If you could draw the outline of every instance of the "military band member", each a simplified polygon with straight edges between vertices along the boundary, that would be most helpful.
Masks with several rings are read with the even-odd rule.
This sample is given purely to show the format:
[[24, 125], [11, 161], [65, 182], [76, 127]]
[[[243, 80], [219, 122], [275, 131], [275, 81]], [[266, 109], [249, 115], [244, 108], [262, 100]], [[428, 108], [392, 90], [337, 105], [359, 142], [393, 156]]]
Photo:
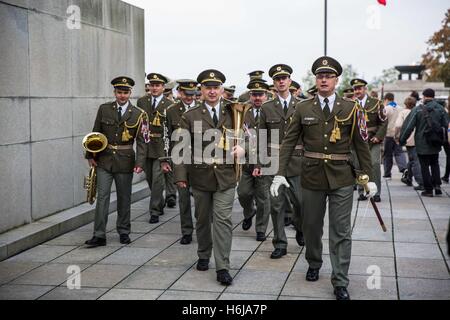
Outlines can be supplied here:
[[[223, 140], [225, 128], [232, 128], [233, 120], [230, 103], [222, 98], [223, 88], [226, 78], [220, 71], [211, 69], [203, 72], [198, 76], [197, 80], [200, 84], [204, 101], [201, 105], [188, 111], [182, 115], [181, 128], [191, 133], [191, 164], [185, 162], [181, 164], [175, 164], [175, 180], [179, 188], [187, 188], [188, 180], [191, 186], [195, 203], [196, 228], [198, 244], [198, 257], [197, 270], [204, 271], [209, 270], [209, 263], [213, 247], [217, 276], [217, 281], [224, 285], [231, 285], [233, 280], [229, 273], [230, 267], [230, 257], [232, 238], [232, 221], [231, 217], [235, 194], [236, 180], [234, 164], [230, 164], [225, 161], [227, 157], [233, 158], [235, 154], [241, 158], [243, 149], [235, 146], [229, 152], [219, 148], [221, 143], [223, 148], [225, 145]], [[212, 143], [218, 144], [209, 156], [205, 150]], [[208, 135], [212, 129], [216, 139], [212, 142]], [[195, 143], [196, 138], [202, 137], [205, 141]]]
[[[377, 194], [373, 197], [375, 202], [381, 202], [381, 145], [386, 136], [387, 128], [387, 124], [384, 106], [383, 102], [368, 96], [367, 91], [367, 82], [362, 79], [353, 79], [349, 84], [354, 88], [355, 98], [364, 109], [366, 113], [366, 118], [369, 135], [369, 146], [371, 155], [373, 171], [374, 169], [372, 180], [376, 183], [378, 190]], [[363, 187], [359, 187], [359, 200], [363, 201], [368, 198], [364, 195]]]
[[[299, 103], [297, 107], [290, 127], [283, 141], [280, 154], [280, 167], [269, 192], [274, 196], [278, 195], [280, 185], [290, 186], [285, 177], [289, 175], [288, 170], [296, 146], [300, 140], [304, 147], [304, 155], [301, 174], [304, 216], [303, 224], [306, 246], [306, 257], [309, 267], [306, 277], [306, 281], [317, 281], [322, 263], [322, 248], [323, 222], [326, 210], [327, 198], [329, 202], [329, 243], [331, 264], [333, 269], [331, 280], [336, 298], [342, 300], [350, 298], [347, 289], [349, 283], [348, 272], [351, 255], [351, 215], [353, 200], [354, 171], [349, 163], [351, 147], [356, 153], [363, 173], [370, 175], [372, 171], [369, 148], [367, 142], [367, 129], [364, 125], [358, 126], [365, 115], [357, 103], [339, 97], [335, 92], [339, 77], [342, 73], [342, 68], [338, 61], [330, 57], [322, 57], [313, 62], [312, 71], [316, 78], [318, 93], [317, 97]], [[376, 192], [376, 185], [370, 181], [368, 185], [372, 197]]]
[[156, 73], [151, 73], [147, 76], [150, 85], [151, 95], [140, 98], [137, 103], [138, 107], [146, 111], [149, 117], [150, 142], [147, 145], [147, 152], [145, 165], [144, 169], [146, 174], [146, 178], [151, 191], [151, 195], [149, 208], [150, 214], [150, 223], [155, 224], [159, 222], [159, 216], [164, 214], [165, 201], [163, 196], [165, 185], [165, 178], [160, 166], [159, 158], [164, 157], [163, 128], [163, 123], [167, 107], [171, 105], [171, 101], [164, 97], [165, 84], [168, 82], [167, 78], [160, 74]]
[[307, 92], [309, 96], [309, 98], [315, 98], [317, 94], [318, 91], [316, 85], [314, 85], [314, 86], [307, 90]]
[[[261, 116], [259, 124], [259, 129], [267, 130], [269, 155], [277, 154], [288, 129], [298, 101], [289, 92], [291, 81], [290, 77], [293, 71], [290, 66], [283, 64], [279, 64], [274, 66], [270, 69], [269, 74], [272, 78], [278, 93], [277, 97], [273, 100], [266, 102], [261, 108]], [[290, 187], [286, 188], [287, 193], [294, 206], [294, 225], [296, 229], [296, 240], [300, 246], [304, 245], [302, 229], [302, 215], [300, 185], [301, 150], [298, 149], [291, 157], [287, 176], [290, 183]], [[274, 229], [273, 244], [275, 249], [271, 255], [271, 259], [278, 259], [287, 254], [287, 247], [288, 243], [285, 231], [285, 207], [287, 199], [283, 191], [283, 196], [270, 198], [271, 214]], [[279, 136], [279, 141], [271, 144], [271, 130], [278, 130]], [[262, 173], [262, 168], [255, 168], [254, 176], [260, 176]], [[272, 184], [273, 176], [267, 176], [268, 184]]]
[[[168, 135], [170, 138], [176, 130], [180, 128], [182, 115], [187, 111], [197, 106], [195, 98], [197, 82], [194, 80], [187, 79], [183, 80], [177, 80], [178, 86], [177, 90], [180, 98], [179, 102], [170, 106], [167, 110], [166, 124], [168, 131]], [[183, 246], [192, 243], [192, 236], [194, 228], [193, 224], [191, 204], [191, 198], [189, 182], [187, 180], [187, 188], [182, 188], [178, 187], [179, 200], [180, 216], [182, 238], [180, 242]], [[162, 159], [162, 169], [164, 173], [172, 172], [173, 163], [169, 159]], [[174, 145], [171, 142], [169, 155]]]
[[[98, 193], [95, 214], [94, 235], [91, 240], [86, 241], [86, 245], [90, 248], [106, 245], [106, 229], [108, 218], [112, 181], [116, 183], [117, 197], [117, 231], [120, 237], [120, 243], [127, 244], [131, 242], [129, 237], [131, 224], [130, 215], [133, 170], [137, 173], [141, 173], [144, 166], [146, 146], [143, 132], [146, 132], [148, 117], [143, 110], [132, 105], [130, 101], [131, 91], [136, 82], [128, 77], [117, 77], [110, 83], [114, 86], [115, 101], [101, 105], [96, 118], [93, 131], [104, 134], [109, 142], [106, 150], [96, 155], [85, 153], [90, 165], [97, 167], [97, 189]], [[137, 158], [133, 149], [135, 140], [137, 145]]]
[[[270, 214], [270, 201], [267, 180], [263, 177], [254, 177], [253, 172], [255, 167], [254, 163], [249, 163], [243, 166], [242, 174], [237, 191], [240, 204], [243, 208], [244, 218], [242, 225], [243, 230], [249, 230], [252, 226], [253, 217], [256, 215], [256, 241], [265, 241], [267, 228]], [[267, 96], [268, 86], [264, 81], [256, 79], [251, 81], [247, 87], [250, 94], [250, 103], [252, 107], [247, 113], [245, 119], [245, 128], [248, 129], [246, 137], [250, 151], [256, 153], [258, 145], [257, 137], [257, 133], [262, 104], [267, 101]], [[256, 202], [256, 210], [253, 203]]]
[[[257, 71], [250, 72], [248, 75], [250, 78], [250, 82], [253, 80], [261, 80], [266, 81], [264, 80], [263, 79], [264, 71], [257, 70]], [[238, 101], [239, 102], [244, 103], [249, 101], [250, 99], [250, 93], [251, 92], [247, 91], [245, 92], [239, 96]]]
[[355, 93], [353, 88], [347, 88], [343, 90], [343, 93], [344, 97], [348, 99], [353, 100], [355, 99]]
[[299, 98], [301, 87], [299, 83], [293, 80], [290, 86], [289, 90], [291, 94], [295, 99], [299, 99]]
[[233, 85], [234, 86], [228, 86], [224, 87], [224, 91], [223, 96], [224, 99], [232, 101], [236, 100], [234, 96], [236, 89], [237, 88]]

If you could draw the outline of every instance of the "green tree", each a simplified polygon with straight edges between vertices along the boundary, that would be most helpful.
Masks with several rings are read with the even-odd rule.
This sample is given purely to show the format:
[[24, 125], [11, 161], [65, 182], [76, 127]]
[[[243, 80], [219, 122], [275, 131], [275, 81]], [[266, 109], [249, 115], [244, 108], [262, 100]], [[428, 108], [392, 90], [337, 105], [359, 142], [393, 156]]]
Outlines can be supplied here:
[[355, 78], [358, 78], [359, 76], [357, 72], [353, 67], [353, 66], [349, 64], [350, 65], [344, 65], [343, 68], [343, 72], [341, 76], [340, 75], [340, 80], [337, 92], [338, 92], [338, 94], [342, 96], [343, 94], [343, 90], [344, 90], [349, 87], [350, 87], [350, 81]]
[[422, 64], [426, 66], [427, 81], [440, 81], [444, 82], [446, 86], [450, 86], [450, 14], [450, 9], [448, 9], [442, 22], [442, 27], [439, 31], [435, 32], [431, 38], [427, 41], [428, 47], [427, 52], [422, 57]]
[[302, 88], [304, 93], [312, 87], [316, 84], [315, 76], [313, 74], [311, 70], [308, 70], [307, 74], [302, 79]]
[[381, 87], [382, 84], [392, 83], [398, 79], [399, 73], [395, 68], [391, 68], [389, 69], [385, 69], [382, 71], [382, 75], [374, 78], [370, 83], [369, 87], [372, 88], [377, 88]]

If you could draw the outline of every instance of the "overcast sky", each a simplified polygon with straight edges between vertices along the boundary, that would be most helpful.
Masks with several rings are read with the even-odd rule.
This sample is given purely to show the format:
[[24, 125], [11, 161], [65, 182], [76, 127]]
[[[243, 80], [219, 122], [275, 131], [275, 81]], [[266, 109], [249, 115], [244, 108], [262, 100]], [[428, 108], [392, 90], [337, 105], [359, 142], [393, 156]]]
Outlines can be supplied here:
[[[146, 27], [146, 72], [158, 72], [173, 78], [196, 78], [199, 73], [208, 68], [217, 68], [227, 76], [227, 85], [237, 85], [241, 90], [248, 84], [248, 72], [260, 69], [267, 73], [271, 66], [278, 63], [286, 63], [294, 68], [292, 78], [300, 82], [315, 59], [324, 54], [324, 0], [318, 0], [161, 0], [124, 0], [145, 10]], [[329, 26], [328, 55], [338, 59], [343, 65], [351, 63], [359, 74], [369, 80], [381, 74], [382, 70], [398, 65], [418, 63], [427, 47], [426, 42], [435, 31], [439, 30], [446, 11], [450, 6], [449, 0], [387, 0], [387, 7], [378, 5], [377, 0], [328, 0]]]

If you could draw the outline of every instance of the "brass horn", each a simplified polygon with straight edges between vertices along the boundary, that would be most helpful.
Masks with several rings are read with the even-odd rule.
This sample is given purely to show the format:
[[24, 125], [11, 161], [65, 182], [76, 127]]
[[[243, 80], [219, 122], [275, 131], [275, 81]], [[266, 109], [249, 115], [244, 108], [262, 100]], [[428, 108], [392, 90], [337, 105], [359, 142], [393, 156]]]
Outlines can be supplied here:
[[[95, 155], [103, 151], [107, 148], [108, 142], [107, 138], [103, 133], [94, 132], [87, 135], [83, 138], [82, 145], [85, 150], [93, 154], [95, 159]], [[87, 202], [92, 205], [96, 199], [97, 188], [96, 181], [96, 167], [92, 166], [89, 171], [89, 175], [84, 178], [84, 187], [87, 191]]]
[[[244, 140], [244, 129], [243, 131], [244, 125], [245, 117], [247, 113], [252, 107], [251, 105], [242, 103], [231, 103], [231, 107], [233, 118], [233, 124], [234, 138], [233, 136], [235, 146], [239, 144], [239, 140], [240, 141]], [[236, 180], [239, 181], [241, 177], [242, 173], [242, 166], [236, 158], [234, 166], [235, 168]]]

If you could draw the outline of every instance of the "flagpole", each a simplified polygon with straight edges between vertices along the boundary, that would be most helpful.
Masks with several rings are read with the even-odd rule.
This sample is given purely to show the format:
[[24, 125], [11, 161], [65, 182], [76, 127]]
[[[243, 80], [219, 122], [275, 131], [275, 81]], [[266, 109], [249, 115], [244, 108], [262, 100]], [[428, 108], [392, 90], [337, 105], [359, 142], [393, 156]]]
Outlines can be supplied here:
[[328, 8], [327, 4], [327, 0], [324, 0], [325, 13], [324, 30], [324, 55], [327, 56], [327, 32], [328, 27], [327, 18], [328, 20], [327, 14]]

